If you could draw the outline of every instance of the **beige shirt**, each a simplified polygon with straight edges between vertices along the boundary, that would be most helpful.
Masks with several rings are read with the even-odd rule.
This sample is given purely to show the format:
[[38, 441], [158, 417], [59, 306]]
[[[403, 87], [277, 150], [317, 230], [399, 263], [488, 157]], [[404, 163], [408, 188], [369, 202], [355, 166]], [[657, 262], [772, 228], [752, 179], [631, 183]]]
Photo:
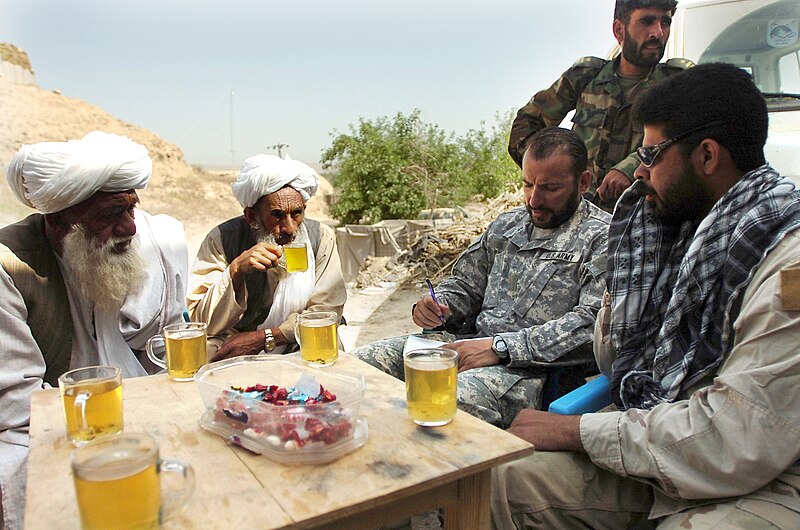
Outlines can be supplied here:
[[[192, 321], [207, 322], [209, 336], [225, 336], [235, 333], [233, 327], [241, 318], [247, 308], [247, 288], [243, 281], [240, 292], [235, 292], [219, 229], [214, 227], [202, 244], [192, 267], [187, 290], [187, 307]], [[320, 244], [315, 256], [315, 286], [305, 311], [333, 310], [341, 316], [346, 299], [346, 289], [343, 277], [333, 229], [320, 223]], [[294, 326], [298, 313], [293, 313], [278, 327], [290, 342], [295, 342]], [[273, 296], [277, 285], [277, 271], [267, 270], [269, 287]]]
[[[759, 515], [770, 514], [769, 520], [774, 520], [776, 512], [800, 514], [800, 408], [797, 401], [800, 384], [800, 311], [787, 311], [782, 308], [780, 274], [781, 269], [800, 269], [800, 229], [791, 233], [767, 256], [744, 293], [741, 311], [734, 323], [734, 345], [715, 375], [700, 382], [682, 396], [680, 401], [659, 405], [649, 411], [635, 410], [582, 415], [580, 426], [582, 443], [594, 463], [617, 474], [647, 482], [655, 488], [655, 501], [650, 516], [655, 518], [674, 513], [695, 505], [715, 502], [724, 497], [744, 497], [739, 504]], [[605, 311], [601, 311], [596, 325], [602, 331]]]

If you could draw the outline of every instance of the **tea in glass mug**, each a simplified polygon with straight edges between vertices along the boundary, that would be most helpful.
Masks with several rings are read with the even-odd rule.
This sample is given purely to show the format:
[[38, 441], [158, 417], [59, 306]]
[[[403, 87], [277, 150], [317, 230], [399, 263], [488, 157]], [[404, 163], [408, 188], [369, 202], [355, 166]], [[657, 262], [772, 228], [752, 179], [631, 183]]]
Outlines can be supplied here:
[[443, 348], [432, 348], [411, 351], [404, 353], [404, 371], [407, 394], [408, 413], [411, 419], [420, 426], [440, 426], [448, 423], [455, 417], [457, 410], [457, 381], [458, 355], [455, 351]]
[[[146, 346], [147, 354], [151, 361], [161, 367], [167, 369], [169, 377], [176, 381], [192, 381], [195, 374], [207, 361], [206, 323], [188, 322], [165, 326], [161, 335], [157, 335], [148, 340]], [[161, 359], [155, 354], [153, 345], [157, 343], [163, 343], [166, 351], [165, 359]]]
[[97, 438], [117, 434], [123, 430], [123, 418], [121, 372], [119, 368], [108, 366], [95, 366], [72, 370], [61, 375], [58, 379], [65, 421], [67, 438], [75, 445], [81, 445]]
[[[159, 528], [160, 521], [179, 513], [190, 497], [194, 485], [192, 467], [179, 461], [159, 460], [157, 442], [151, 436], [144, 434], [125, 434], [112, 438], [98, 441], [75, 450], [71, 456], [71, 464], [79, 511], [83, 529], [124, 528], [128, 529]], [[160, 473], [176, 473], [181, 479], [179, 490], [166, 492], [162, 499]]]
[[300, 314], [297, 319], [295, 326], [296, 340], [300, 346], [301, 358], [311, 366], [330, 366], [338, 359], [338, 338], [337, 334], [338, 314], [334, 311], [317, 311]]
[[293, 242], [283, 246], [283, 251], [285, 258], [286, 268], [288, 273], [305, 272], [308, 268], [307, 244], [304, 242]]

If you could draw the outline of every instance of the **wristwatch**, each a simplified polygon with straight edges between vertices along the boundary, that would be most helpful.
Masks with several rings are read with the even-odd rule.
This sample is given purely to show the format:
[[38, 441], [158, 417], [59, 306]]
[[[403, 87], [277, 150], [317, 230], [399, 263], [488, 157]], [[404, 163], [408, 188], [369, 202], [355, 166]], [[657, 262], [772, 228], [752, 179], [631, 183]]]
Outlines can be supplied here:
[[510, 356], [508, 351], [508, 347], [504, 339], [500, 335], [496, 335], [493, 339], [492, 345], [492, 349], [499, 359], [501, 364], [508, 364], [510, 360]]
[[276, 340], [270, 328], [264, 328], [265, 336], [264, 351], [268, 353], [273, 351], [276, 347]]

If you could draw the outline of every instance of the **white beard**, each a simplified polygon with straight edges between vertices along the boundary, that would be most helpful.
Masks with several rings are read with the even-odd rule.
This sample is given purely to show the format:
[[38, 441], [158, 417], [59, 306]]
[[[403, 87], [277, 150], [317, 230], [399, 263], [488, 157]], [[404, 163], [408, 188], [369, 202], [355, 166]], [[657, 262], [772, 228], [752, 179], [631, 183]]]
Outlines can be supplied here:
[[256, 221], [250, 225], [257, 243], [277, 244], [274, 235], [266, 231], [260, 221]]
[[101, 309], [118, 310], [128, 295], [136, 292], [143, 284], [146, 277], [146, 264], [135, 250], [139, 243], [138, 235], [134, 236], [129, 247], [122, 253], [113, 252], [112, 247], [129, 239], [125, 237], [113, 237], [103, 244], [98, 244], [85, 230], [81, 225], [75, 225], [63, 239], [63, 259], [74, 276], [83, 296]]

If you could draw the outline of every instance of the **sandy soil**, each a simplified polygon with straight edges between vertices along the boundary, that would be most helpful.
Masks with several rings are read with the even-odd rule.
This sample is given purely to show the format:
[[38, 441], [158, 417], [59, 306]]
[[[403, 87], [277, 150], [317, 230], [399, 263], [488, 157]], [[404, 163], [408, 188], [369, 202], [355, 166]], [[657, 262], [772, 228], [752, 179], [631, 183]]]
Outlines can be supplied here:
[[355, 345], [358, 346], [372, 342], [379, 339], [421, 332], [420, 328], [414, 323], [411, 317], [412, 306], [424, 295], [423, 287], [409, 284], [403, 284], [395, 290], [377, 307], [368, 315], [366, 319], [356, 323], [360, 325], [361, 329]]

